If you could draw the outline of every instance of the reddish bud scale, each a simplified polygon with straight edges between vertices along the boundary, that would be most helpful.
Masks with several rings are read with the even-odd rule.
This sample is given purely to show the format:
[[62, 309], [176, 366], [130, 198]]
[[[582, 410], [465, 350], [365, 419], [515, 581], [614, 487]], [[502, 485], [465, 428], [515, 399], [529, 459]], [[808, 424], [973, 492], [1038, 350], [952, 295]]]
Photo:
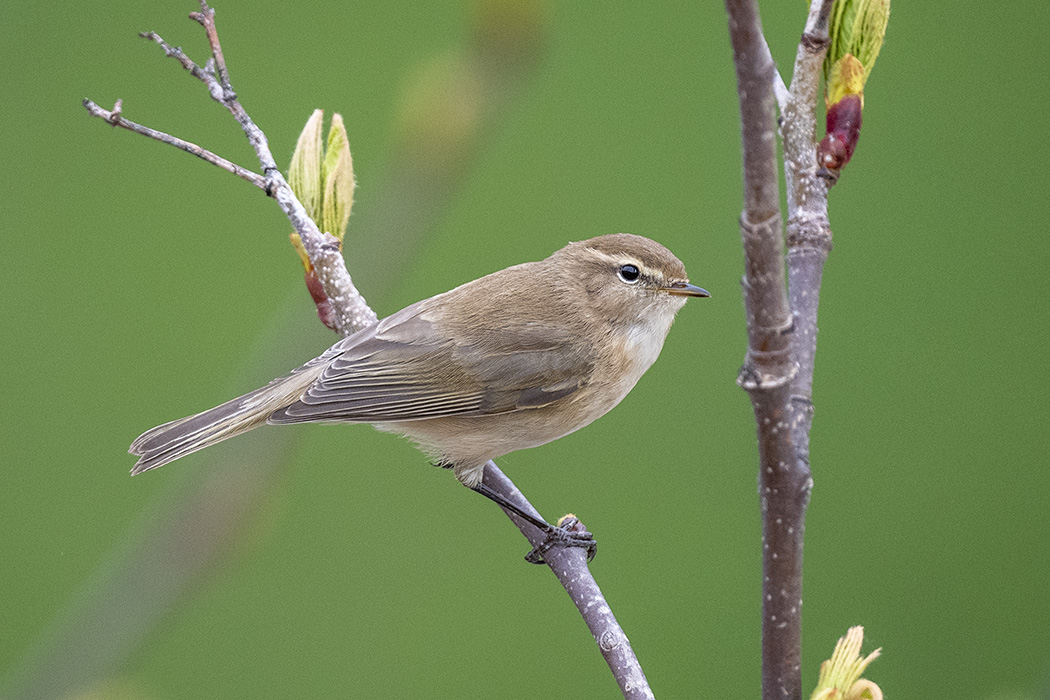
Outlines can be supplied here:
[[332, 330], [336, 330], [336, 324], [335, 313], [333, 308], [314, 269], [311, 268], [304, 276], [307, 288], [315, 304], [319, 318], [324, 325]]
[[833, 179], [837, 179], [838, 171], [849, 162], [856, 147], [862, 122], [862, 107], [861, 96], [852, 94], [845, 96], [827, 109], [826, 126], [826, 135], [818, 145], [818, 163], [822, 172], [826, 171]]

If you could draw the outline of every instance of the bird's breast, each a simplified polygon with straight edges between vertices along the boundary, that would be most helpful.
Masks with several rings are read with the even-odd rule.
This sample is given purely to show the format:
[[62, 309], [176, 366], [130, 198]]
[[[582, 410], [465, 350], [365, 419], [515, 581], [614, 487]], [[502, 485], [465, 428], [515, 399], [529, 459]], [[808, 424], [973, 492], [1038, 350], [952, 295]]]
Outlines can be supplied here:
[[639, 321], [618, 330], [614, 335], [614, 347], [618, 348], [616, 354], [622, 359], [617, 370], [626, 378], [632, 378], [631, 387], [654, 364], [660, 353], [667, 333], [665, 329], [655, 327], [651, 322]]

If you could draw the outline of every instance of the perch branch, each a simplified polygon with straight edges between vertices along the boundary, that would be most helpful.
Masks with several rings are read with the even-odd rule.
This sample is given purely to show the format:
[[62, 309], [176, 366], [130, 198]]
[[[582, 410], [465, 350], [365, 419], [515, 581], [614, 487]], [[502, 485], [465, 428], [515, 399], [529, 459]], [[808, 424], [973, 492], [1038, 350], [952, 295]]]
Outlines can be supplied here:
[[[579, 547], [556, 547], [543, 553], [544, 560], [564, 587], [583, 618], [617, 682], [626, 700], [646, 700], [654, 697], [642, 668], [627, 638], [588, 567], [586, 551]], [[510, 480], [496, 466], [494, 462], [490, 461], [485, 465], [484, 482], [517, 506], [539, 518], [539, 514]], [[541, 545], [547, 534], [510, 511], [504, 510], [506, 514], [518, 527], [534, 547]], [[584, 528], [578, 524], [578, 532]]]
[[[265, 174], [260, 180], [249, 179], [276, 200], [300, 236], [313, 266], [338, 317], [337, 332], [345, 336], [376, 321], [376, 316], [352, 283], [336, 239], [320, 232], [276, 166], [265, 135], [253, 122], [240, 104], [232, 87], [214, 21], [214, 10], [201, 0], [202, 11], [189, 16], [205, 28], [213, 56], [203, 68], [188, 58], [180, 48], [172, 47], [153, 31], [140, 35], [160, 45], [166, 53], [206, 85], [212, 98], [224, 105], [240, 124], [256, 153]], [[562, 583], [584, 618], [626, 697], [632, 699], [651, 698], [652, 694], [627, 638], [618, 624], [587, 566], [585, 553], [577, 548], [557, 548], [544, 553], [544, 560]], [[490, 461], [485, 468], [485, 482], [498, 493], [528, 512], [537, 513], [516, 486]], [[507, 514], [534, 546], [544, 541], [544, 533], [512, 513]], [[116, 109], [116, 117], [86, 100], [85, 105], [93, 115], [105, 118], [111, 123], [129, 128]], [[181, 140], [140, 126], [136, 131], [173, 145]], [[209, 152], [194, 146], [198, 151], [182, 148], [198, 155]]]

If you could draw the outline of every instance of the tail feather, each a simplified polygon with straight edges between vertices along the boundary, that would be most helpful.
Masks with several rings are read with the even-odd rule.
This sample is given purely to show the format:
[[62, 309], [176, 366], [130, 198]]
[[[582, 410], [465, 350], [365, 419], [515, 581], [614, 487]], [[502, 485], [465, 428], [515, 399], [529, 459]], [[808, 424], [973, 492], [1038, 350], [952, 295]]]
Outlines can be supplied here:
[[265, 424], [269, 415], [299, 399], [325, 368], [320, 364], [315, 367], [305, 367], [288, 376], [275, 380], [266, 386], [197, 414], [163, 424], [147, 431], [134, 440], [129, 449], [130, 453], [140, 457], [131, 471], [133, 475], [161, 466], [189, 454]]

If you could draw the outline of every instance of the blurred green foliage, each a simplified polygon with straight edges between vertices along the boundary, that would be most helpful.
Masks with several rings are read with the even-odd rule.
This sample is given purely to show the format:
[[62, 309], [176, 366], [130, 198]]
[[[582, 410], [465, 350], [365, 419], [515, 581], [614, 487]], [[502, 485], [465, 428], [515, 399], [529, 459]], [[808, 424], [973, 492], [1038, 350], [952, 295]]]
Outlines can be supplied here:
[[[231, 0], [217, 4], [219, 28], [235, 88], [284, 164], [310, 111], [319, 107], [345, 116], [359, 186], [345, 246], [351, 272], [380, 315], [506, 265], [542, 257], [568, 241], [621, 230], [665, 242], [713, 297], [683, 310], [659, 361], [623, 405], [593, 426], [549, 446], [508, 456], [500, 465], [549, 518], [574, 511], [603, 544], [593, 568], [660, 697], [749, 697], [759, 690], [759, 540], [754, 433], [747, 399], [733, 381], [744, 351], [738, 218], [741, 202], [737, 105], [723, 9], [719, 3], [558, 3], [519, 19], [543, 31], [539, 64], [498, 124], [483, 132], [422, 245], [408, 247], [371, 217], [397, 168], [394, 143], [404, 86], [467, 41], [474, 6], [448, 1], [285, 4]], [[897, 4], [876, 74], [866, 87], [864, 139], [830, 201], [836, 243], [824, 277], [812, 455], [816, 483], [807, 529], [804, 687], [813, 688], [825, 650], [852, 624], [885, 653], [869, 673], [889, 696], [993, 698], [1045, 694], [1050, 661], [1048, 418], [1050, 381], [1036, 354], [1047, 346], [1048, 252], [1046, 91], [1005, 59], [1023, 47], [1040, 47], [1050, 28], [1044, 5], [1027, 0], [999, 18], [986, 2]], [[207, 45], [184, 5], [35, 3], [5, 14], [1, 151], [5, 156], [0, 452], [6, 482], [0, 493], [0, 680], [46, 640], [172, 497], [204, 477], [197, 456], [131, 480], [126, 445], [145, 428], [216, 404], [318, 354], [335, 338], [317, 322], [279, 208], [241, 180], [175, 150], [89, 119], [78, 102], [124, 100], [125, 117], [186, 138], [249, 167], [256, 163], [237, 126], [191, 77], [135, 33], [152, 28], [202, 62]], [[286, 470], [212, 570], [84, 697], [213, 698], [240, 697], [614, 697], [617, 689], [569, 601], [548, 571], [522, 563], [527, 544], [499, 512], [397, 439], [369, 428], [297, 427]], [[768, 3], [763, 22], [780, 69], [788, 77], [805, 4]], [[267, 331], [288, 317], [298, 319], [295, 333]], [[100, 647], [108, 642], [102, 629], [79, 631]], [[521, 42], [512, 32], [487, 41]]]

